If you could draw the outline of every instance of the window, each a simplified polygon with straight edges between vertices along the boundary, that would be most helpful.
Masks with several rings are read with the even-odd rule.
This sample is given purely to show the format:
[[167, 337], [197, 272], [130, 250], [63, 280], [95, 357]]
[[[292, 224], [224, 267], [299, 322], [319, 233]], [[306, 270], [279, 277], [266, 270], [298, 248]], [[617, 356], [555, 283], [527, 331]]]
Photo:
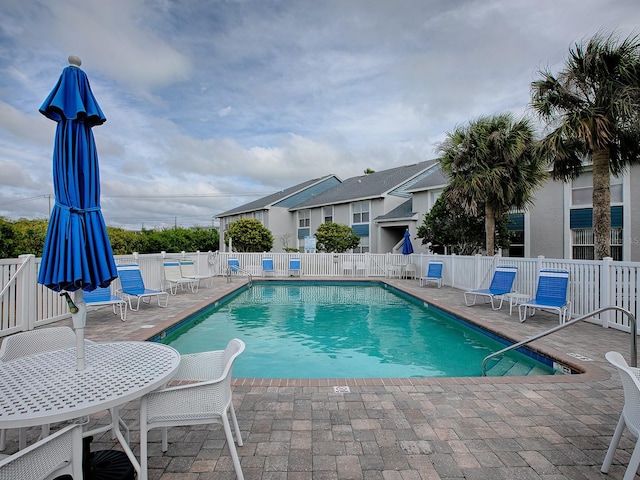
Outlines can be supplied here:
[[[586, 228], [584, 229], [572, 229], [572, 258], [580, 260], [593, 260], [595, 256], [594, 249], [594, 237], [592, 228]], [[623, 233], [622, 228], [611, 228], [611, 257], [615, 260], [622, 261], [622, 247]]]
[[326, 206], [328, 207], [323, 207], [323, 223], [326, 223], [333, 222], [333, 206]]
[[[593, 182], [592, 172], [585, 172], [572, 181], [572, 187], [571, 200], [572, 206], [592, 206]], [[621, 204], [623, 201], [623, 180], [622, 176], [616, 178], [612, 176], [610, 179], [610, 200], [612, 205], [617, 204]]]
[[299, 227], [302, 228], [306, 227], [310, 227], [310, 222], [311, 210], [307, 209], [306, 210], [302, 210], [298, 211], [298, 217]]
[[359, 247], [354, 248], [353, 251], [355, 253], [368, 253], [370, 250], [369, 237], [367, 236], [363, 236], [365, 237], [360, 237], [360, 242], [358, 246]]
[[253, 217], [257, 220], [264, 224], [263, 217], [263, 211], [257, 211], [253, 213]]
[[508, 254], [509, 257], [524, 257], [524, 245], [525, 241], [524, 222], [524, 213], [510, 213], [507, 226], [509, 231], [510, 243]]
[[362, 202], [357, 202], [352, 204], [353, 221], [352, 222], [353, 224], [364, 223], [369, 223], [369, 201], [364, 201]]

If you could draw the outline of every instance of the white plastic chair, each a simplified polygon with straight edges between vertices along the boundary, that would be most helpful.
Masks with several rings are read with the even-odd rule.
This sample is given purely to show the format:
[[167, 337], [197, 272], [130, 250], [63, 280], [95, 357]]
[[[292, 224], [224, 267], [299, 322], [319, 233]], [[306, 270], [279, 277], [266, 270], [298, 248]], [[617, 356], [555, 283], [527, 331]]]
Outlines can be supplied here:
[[356, 265], [355, 271], [357, 276], [360, 274], [358, 273], [362, 273], [362, 276], [366, 276], [367, 266], [368, 265], [364, 262], [357, 262]]
[[605, 457], [601, 470], [604, 473], [608, 473], [625, 426], [626, 426], [636, 439], [636, 443], [624, 476], [622, 480], [633, 480], [640, 465], [640, 369], [629, 366], [621, 354], [614, 351], [607, 352], [605, 357], [611, 364], [617, 368], [621, 379], [624, 392], [624, 405], [617, 425]]
[[205, 285], [209, 288], [213, 287], [213, 275], [206, 275], [198, 274], [195, 264], [193, 260], [180, 260], [180, 268], [182, 277], [194, 279], [196, 282], [195, 292], [196, 290], [196, 293], [200, 285], [200, 280], [205, 280]]
[[83, 450], [82, 425], [70, 425], [47, 437], [12, 455], [0, 460], [0, 480], [48, 480], [63, 475], [71, 475], [74, 480], [79, 480], [83, 478], [82, 468]]
[[353, 274], [353, 270], [354, 266], [352, 261], [346, 261], [342, 263], [342, 269], [343, 275], [348, 274], [348, 276], [352, 276]]
[[410, 263], [406, 265], [406, 266], [403, 273], [403, 277], [407, 279], [411, 278], [416, 280], [417, 276], [417, 265], [414, 263]]
[[165, 261], [163, 264], [164, 282], [165, 288], [168, 288], [170, 293], [174, 296], [177, 292], [178, 288], [182, 289], [187, 286], [193, 293], [197, 293], [197, 283], [195, 279], [183, 277], [179, 261]]
[[231, 378], [233, 365], [236, 359], [245, 349], [244, 341], [237, 339], [232, 339], [224, 350], [182, 355], [179, 368], [171, 382], [185, 381], [189, 383], [170, 387], [145, 395], [140, 401], [140, 449], [141, 471], [146, 473], [148, 461], [148, 431], [154, 428], [163, 428], [162, 437], [162, 452], [168, 450], [167, 427], [206, 424], [222, 424], [238, 480], [244, 480], [228, 417], [230, 412], [236, 434], [236, 441], [239, 446], [243, 445], [242, 439], [232, 401]]

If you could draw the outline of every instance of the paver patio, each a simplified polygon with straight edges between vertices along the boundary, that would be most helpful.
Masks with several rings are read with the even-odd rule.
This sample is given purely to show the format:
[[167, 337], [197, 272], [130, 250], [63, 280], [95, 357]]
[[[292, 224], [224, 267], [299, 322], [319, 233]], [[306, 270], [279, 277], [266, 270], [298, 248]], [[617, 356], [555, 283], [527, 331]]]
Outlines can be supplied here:
[[[428, 379], [328, 380], [319, 381], [246, 379], [234, 379], [234, 403], [245, 443], [238, 450], [246, 480], [367, 479], [403, 480], [432, 479], [510, 480], [515, 479], [621, 479], [636, 440], [626, 430], [608, 476], [600, 473], [600, 467], [620, 413], [624, 397], [618, 375], [603, 358], [608, 350], [618, 350], [629, 360], [629, 334], [582, 322], [532, 344], [586, 371], [582, 374], [536, 377], [467, 378]], [[160, 430], [151, 432], [149, 479], [167, 480], [235, 479], [233, 467], [222, 429], [216, 425], [169, 429], [169, 452], [160, 452]], [[124, 323], [107, 308], [88, 313], [86, 337], [98, 341], [146, 339], [238, 287], [244, 281], [236, 279], [230, 284], [218, 277], [211, 289], [203, 286], [197, 294], [185, 291], [171, 297], [167, 309], [145, 304], [138, 312], [130, 312]], [[419, 287], [417, 280], [384, 280], [430, 302], [519, 340], [557, 325], [557, 315], [540, 313], [523, 324], [508, 314], [508, 306], [496, 312], [485, 306], [465, 307], [462, 292], [451, 288]], [[131, 443], [138, 444], [137, 417], [138, 401], [127, 404], [121, 413], [131, 428]], [[93, 440], [92, 450], [118, 448], [107, 433]], [[7, 453], [17, 450], [17, 432], [9, 431]], [[91, 417], [92, 425], [107, 422], [107, 416]], [[336, 392], [333, 386], [346, 386], [350, 392]], [[29, 430], [30, 441], [38, 435], [39, 429]]]

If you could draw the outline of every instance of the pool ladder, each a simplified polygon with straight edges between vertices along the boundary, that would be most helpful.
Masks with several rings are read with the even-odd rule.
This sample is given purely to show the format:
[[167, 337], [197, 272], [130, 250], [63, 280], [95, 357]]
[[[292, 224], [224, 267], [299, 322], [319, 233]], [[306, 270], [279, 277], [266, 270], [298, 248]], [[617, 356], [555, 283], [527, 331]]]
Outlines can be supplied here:
[[228, 266], [226, 270], [225, 274], [227, 281], [227, 283], [231, 283], [232, 279], [232, 272], [234, 272], [242, 274], [247, 276], [248, 282], [248, 287], [252, 287], [252, 273], [240, 267], [234, 266], [235, 267]]
[[613, 310], [618, 311], [624, 314], [629, 318], [630, 328], [630, 344], [631, 366], [637, 367], [637, 341], [636, 318], [630, 311], [614, 305], [603, 307], [577, 318], [557, 326], [520, 342], [511, 345], [499, 351], [493, 353], [484, 358], [482, 365], [482, 376], [486, 376], [486, 366], [488, 361], [493, 358], [515, 349], [560, 330], [592, 317], [603, 312]]

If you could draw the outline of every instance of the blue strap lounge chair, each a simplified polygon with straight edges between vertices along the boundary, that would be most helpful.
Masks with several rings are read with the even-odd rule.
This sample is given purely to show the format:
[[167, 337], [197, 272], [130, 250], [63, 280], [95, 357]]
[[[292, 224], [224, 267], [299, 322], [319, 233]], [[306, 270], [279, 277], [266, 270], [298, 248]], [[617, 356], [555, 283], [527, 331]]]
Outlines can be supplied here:
[[[144, 284], [140, 269], [138, 264], [122, 264], [117, 266], [117, 270], [121, 285], [121, 290], [129, 302], [129, 307], [133, 312], [139, 309], [141, 299], [145, 303], [150, 303], [150, 298], [155, 297], [160, 307], [166, 307], [168, 303], [169, 292], [159, 290], [147, 289]], [[132, 298], [137, 298], [136, 309], [132, 305]], [[165, 298], [164, 304], [161, 303], [161, 297]]]
[[435, 282], [440, 289], [442, 286], [442, 279], [443, 261], [429, 261], [428, 266], [427, 272], [425, 276], [420, 277], [420, 286], [426, 285], [430, 282]]
[[240, 268], [240, 264], [238, 259], [236, 258], [228, 258], [227, 262], [228, 264], [228, 269], [229, 273], [236, 273], [238, 272]]
[[263, 277], [270, 276], [274, 276], [275, 272], [274, 267], [274, 263], [273, 258], [263, 258], [262, 261], [262, 273]]
[[110, 288], [111, 287], [97, 287], [96, 289], [90, 292], [83, 292], [83, 298], [87, 306], [92, 306], [96, 307], [101, 306], [111, 305], [114, 314], [117, 314], [116, 307], [117, 305], [119, 307], [120, 315], [122, 321], [126, 321], [127, 305], [127, 301], [121, 297], [112, 294]]
[[293, 258], [289, 259], [289, 268], [288, 272], [289, 276], [301, 276], [301, 259], [299, 258]]
[[557, 312], [559, 316], [559, 325], [570, 319], [571, 315], [571, 303], [567, 299], [567, 294], [569, 278], [569, 272], [565, 270], [542, 269], [539, 273], [537, 288], [536, 293], [534, 298], [519, 305], [519, 314], [520, 322], [526, 321], [528, 309], [530, 312], [530, 316], [534, 315], [536, 309]]
[[[487, 298], [490, 300], [492, 309], [497, 310], [501, 308], [506, 294], [511, 292], [517, 271], [517, 267], [512, 265], [504, 265], [496, 267], [489, 288], [485, 289], [471, 290], [464, 293], [465, 303], [468, 307], [475, 305], [477, 296], [485, 297], [485, 304]], [[500, 302], [497, 307], [494, 300], [500, 297]], [[474, 296], [471, 302], [471, 296]]]

